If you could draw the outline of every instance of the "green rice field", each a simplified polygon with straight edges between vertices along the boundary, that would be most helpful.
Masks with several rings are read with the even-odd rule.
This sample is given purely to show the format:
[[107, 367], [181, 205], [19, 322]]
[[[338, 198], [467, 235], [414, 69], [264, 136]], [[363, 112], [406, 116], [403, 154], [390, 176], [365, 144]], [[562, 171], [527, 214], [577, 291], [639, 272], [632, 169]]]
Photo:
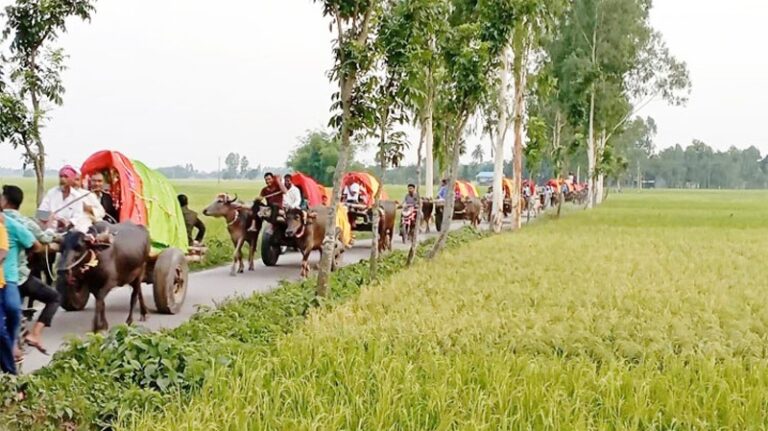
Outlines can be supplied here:
[[124, 429], [223, 430], [319, 430], [324, 429], [399, 430], [664, 430], [767, 429], [768, 423], [768, 287], [765, 282], [765, 258], [768, 252], [768, 192], [685, 192], [681, 191], [612, 194], [602, 207], [588, 212], [569, 212], [563, 219], [538, 222], [518, 232], [483, 239], [431, 261], [424, 261], [363, 292], [359, 297], [331, 310], [318, 309], [295, 331], [282, 336], [269, 348], [243, 351], [232, 367], [214, 369], [201, 390], [190, 402], [169, 403], [162, 415], [150, 414], [124, 425]]

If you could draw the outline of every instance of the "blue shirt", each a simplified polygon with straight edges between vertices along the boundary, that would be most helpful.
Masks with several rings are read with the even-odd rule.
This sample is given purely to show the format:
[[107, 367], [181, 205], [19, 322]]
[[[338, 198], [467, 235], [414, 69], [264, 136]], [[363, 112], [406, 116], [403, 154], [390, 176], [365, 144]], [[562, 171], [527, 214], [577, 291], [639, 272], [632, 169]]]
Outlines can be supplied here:
[[9, 250], [5, 260], [3, 270], [5, 275], [6, 283], [19, 283], [19, 254], [24, 250], [31, 248], [35, 242], [35, 238], [31, 232], [17, 221], [10, 217], [5, 217], [5, 225], [7, 230], [9, 243]]
[[442, 199], [443, 200], [446, 198], [448, 190], [447, 186], [441, 186], [438, 192], [438, 196], [437, 194], [438, 199]]

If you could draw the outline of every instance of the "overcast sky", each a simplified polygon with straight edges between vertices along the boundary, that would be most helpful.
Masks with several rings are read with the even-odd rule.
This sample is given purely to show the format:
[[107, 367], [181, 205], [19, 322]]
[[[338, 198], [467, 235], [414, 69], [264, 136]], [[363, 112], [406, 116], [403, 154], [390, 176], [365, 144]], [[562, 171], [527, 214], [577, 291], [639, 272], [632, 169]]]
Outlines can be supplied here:
[[[331, 64], [330, 34], [319, 5], [309, 0], [130, 0], [100, 0], [91, 23], [70, 22], [69, 31], [59, 42], [70, 56], [64, 78], [67, 91], [64, 105], [53, 109], [43, 136], [48, 148], [50, 166], [58, 167], [65, 162], [79, 165], [89, 154], [101, 149], [115, 149], [155, 167], [192, 162], [197, 169], [216, 170], [218, 157], [232, 151], [247, 155], [253, 165], [281, 166], [306, 130], [325, 127], [332, 87], [325, 75]], [[640, 113], [654, 117], [659, 125], [657, 147], [688, 143], [695, 137], [719, 149], [756, 145], [764, 154], [768, 149], [768, 131], [763, 106], [768, 97], [768, 67], [764, 45], [768, 38], [768, 3], [764, 0], [735, 0], [728, 3], [712, 0], [656, 0], [652, 18], [654, 26], [663, 33], [674, 54], [688, 63], [693, 83], [692, 99], [685, 108], [670, 108], [654, 102]], [[7, 147], [1, 147], [1, 166], [19, 166], [19, 155]], [[0, 7], [9, 4], [11, 0], [0, 0]]]

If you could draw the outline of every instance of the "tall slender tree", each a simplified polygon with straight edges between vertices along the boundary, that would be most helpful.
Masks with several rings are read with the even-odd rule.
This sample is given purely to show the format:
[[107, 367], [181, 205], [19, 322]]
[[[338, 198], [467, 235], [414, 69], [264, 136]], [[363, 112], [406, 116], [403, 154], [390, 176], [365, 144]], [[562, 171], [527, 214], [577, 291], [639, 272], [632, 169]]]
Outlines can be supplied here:
[[328, 209], [328, 215], [316, 290], [318, 296], [327, 296], [330, 274], [335, 256], [335, 249], [337, 241], [336, 210], [341, 198], [341, 181], [347, 170], [353, 137], [370, 129], [375, 120], [374, 112], [366, 99], [370, 92], [372, 82], [369, 75], [375, 64], [375, 50], [372, 37], [380, 6], [379, 2], [368, 0], [315, 0], [323, 5], [323, 15], [331, 19], [331, 29], [335, 29], [337, 36], [334, 42], [334, 50], [335, 63], [329, 75], [332, 81], [338, 82], [339, 91], [333, 95], [332, 110], [336, 113], [331, 120], [330, 125], [339, 131], [340, 139], [339, 159], [333, 177], [333, 190]]
[[[451, 26], [446, 36], [441, 41], [446, 71], [446, 84], [441, 88], [444, 114], [446, 143], [450, 143], [450, 147], [446, 146], [450, 162], [448, 173], [450, 187], [454, 184], [458, 175], [459, 158], [464, 144], [464, 132], [470, 117], [476, 113], [492, 87], [493, 76], [497, 68], [500, 54], [507, 44], [512, 32], [512, 23], [506, 14], [499, 12], [508, 3], [504, 0], [489, 0], [485, 1], [455, 0], [449, 22]], [[429, 256], [434, 257], [445, 245], [454, 209], [454, 199], [449, 198], [445, 205], [440, 235]]]
[[62, 48], [53, 46], [60, 34], [66, 32], [67, 19], [73, 17], [88, 21], [94, 10], [95, 0], [15, 0], [14, 4], [4, 8], [7, 21], [3, 36], [4, 40], [10, 40], [10, 75], [19, 98], [27, 100], [29, 105], [27, 111], [30, 119], [24, 122], [29, 127], [11, 134], [15, 137], [10, 142], [16, 148], [21, 148], [24, 155], [25, 165], [31, 165], [35, 171], [37, 203], [41, 203], [44, 193], [44, 179], [46, 150], [40, 132], [51, 104], [62, 105], [65, 88], [61, 76], [66, 67], [64, 61], [66, 57]]

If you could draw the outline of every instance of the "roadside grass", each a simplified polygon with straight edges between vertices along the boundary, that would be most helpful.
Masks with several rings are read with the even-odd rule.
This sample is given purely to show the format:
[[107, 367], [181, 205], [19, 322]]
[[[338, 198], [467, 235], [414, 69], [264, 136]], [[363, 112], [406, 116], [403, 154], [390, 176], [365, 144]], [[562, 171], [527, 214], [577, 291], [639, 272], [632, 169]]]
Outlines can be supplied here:
[[[190, 265], [193, 271], [215, 267], [230, 262], [234, 251], [224, 220], [203, 216], [202, 212], [215, 198], [220, 193], [236, 194], [244, 202], [250, 204], [264, 186], [264, 181], [224, 181], [218, 182], [214, 180], [170, 180], [176, 191], [187, 195], [190, 203], [190, 208], [197, 212], [206, 226], [207, 230], [206, 237], [204, 241], [208, 248], [208, 252], [204, 261]], [[26, 201], [21, 211], [29, 216], [34, 215], [35, 211], [34, 205], [35, 187], [34, 179], [28, 178], [0, 178], [0, 184], [13, 184], [22, 188], [25, 193]], [[392, 199], [401, 199], [406, 193], [407, 186], [403, 185], [386, 185], [385, 187]], [[356, 237], [363, 239], [372, 237], [369, 233], [359, 233]], [[55, 180], [47, 181], [46, 189], [50, 188], [55, 186]], [[261, 255], [257, 247], [256, 259]]]
[[357, 298], [333, 309], [311, 309], [305, 324], [259, 347], [239, 351], [230, 367], [214, 367], [193, 399], [168, 403], [162, 415], [122, 411], [124, 429], [224, 430], [247, 429], [511, 429], [767, 429], [768, 408], [768, 311], [763, 267], [768, 248], [768, 192], [722, 192], [649, 192], [614, 195], [598, 210], [573, 214], [555, 223], [537, 223], [518, 232], [462, 245], [362, 291]]

